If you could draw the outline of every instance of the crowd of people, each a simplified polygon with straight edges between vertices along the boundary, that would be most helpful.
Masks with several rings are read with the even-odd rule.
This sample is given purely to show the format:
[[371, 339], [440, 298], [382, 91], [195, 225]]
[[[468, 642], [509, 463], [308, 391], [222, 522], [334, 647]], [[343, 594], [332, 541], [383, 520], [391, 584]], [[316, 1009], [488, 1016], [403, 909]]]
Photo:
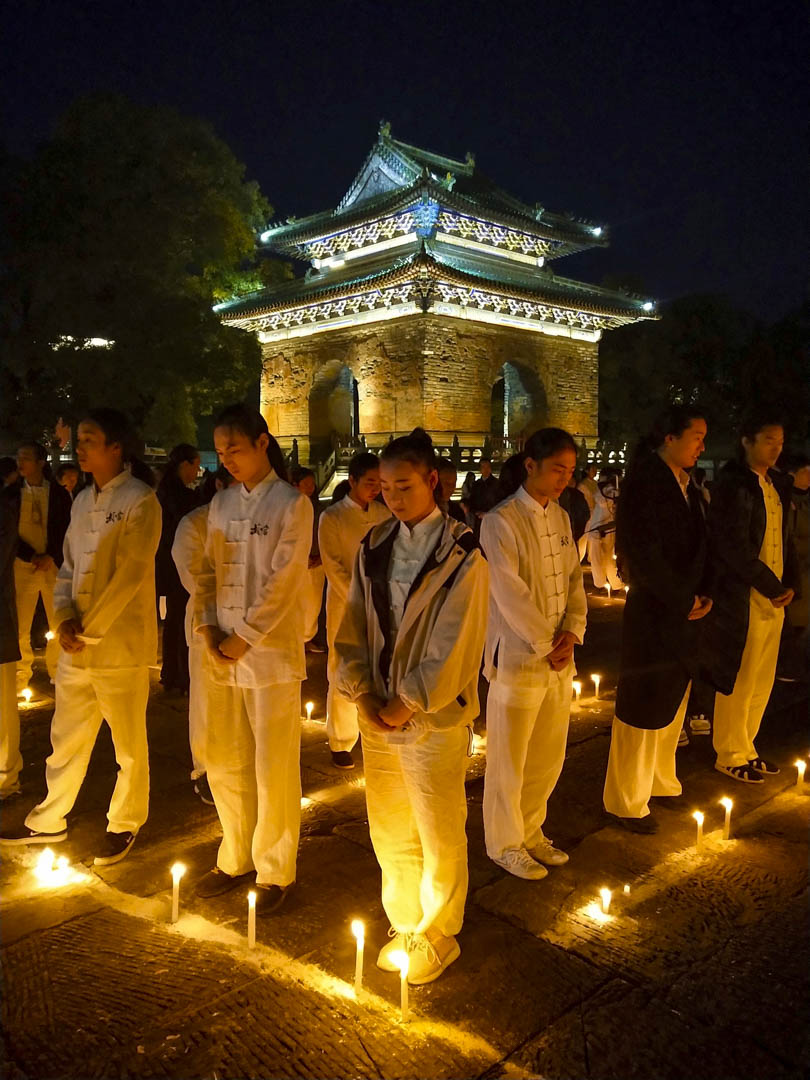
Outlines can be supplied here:
[[585, 637], [588, 608], [581, 563], [587, 553], [595, 587], [627, 588], [616, 704], [603, 798], [614, 823], [637, 834], [656, 830], [650, 800], [680, 795], [675, 754], [693, 689], [714, 695], [715, 768], [738, 783], [760, 784], [779, 767], [759, 754], [755, 742], [783, 650], [793, 678], [807, 678], [809, 458], [796, 455], [782, 471], [784, 431], [777, 418], [764, 414], [745, 421], [736, 458], [721, 470], [710, 491], [695, 470], [707, 435], [707, 417], [696, 407], [673, 406], [664, 413], [626, 470], [589, 467], [576, 485], [577, 443], [559, 427], [537, 430], [495, 476], [488, 461], [453, 500], [458, 477], [421, 428], [352, 459], [347, 480], [321, 513], [310, 469], [288, 477], [282, 452], [259, 412], [241, 404], [224, 409], [215, 421], [214, 442], [221, 465], [197, 487], [200, 457], [193, 445], [174, 448], [155, 492], [126, 417], [114, 409], [90, 410], [77, 427], [76, 462], [50, 477], [41, 445], [24, 443], [0, 497], [0, 693], [0, 794], [6, 799], [21, 791], [17, 692], [31, 675], [31, 618], [41, 596], [50, 630], [46, 664], [56, 686], [45, 797], [17, 828], [0, 833], [0, 847], [63, 842], [101, 722], [110, 726], [118, 770], [98, 865], [125, 858], [148, 815], [149, 773], [146, 722], [150, 667], [157, 655], [156, 597], [165, 597], [161, 678], [167, 692], [189, 693], [189, 736], [195, 791], [218, 812], [223, 835], [215, 864], [195, 885], [199, 897], [216, 897], [255, 877], [258, 916], [279, 912], [295, 880], [300, 820], [300, 690], [326, 590], [327, 736], [334, 767], [350, 770], [361, 738], [370, 835], [382, 873], [382, 899], [391, 934], [376, 961], [383, 970], [397, 971], [392, 953], [407, 950], [411, 983], [430, 983], [457, 958], [468, 883], [465, 780], [482, 673], [487, 682], [487, 759], [483, 811], [487, 855], [520, 879], [539, 880], [569, 858], [544, 831], [548, 803], [564, 766], [577, 647]]

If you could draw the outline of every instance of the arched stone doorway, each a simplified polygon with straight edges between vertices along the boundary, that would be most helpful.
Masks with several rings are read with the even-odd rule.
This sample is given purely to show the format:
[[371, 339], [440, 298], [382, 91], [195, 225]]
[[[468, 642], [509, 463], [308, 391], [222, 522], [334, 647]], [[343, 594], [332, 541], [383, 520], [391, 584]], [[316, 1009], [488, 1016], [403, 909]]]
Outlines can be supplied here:
[[548, 407], [546, 392], [539, 375], [529, 367], [511, 362], [505, 362], [491, 390], [490, 433], [497, 438], [515, 438], [533, 431], [547, 423]]
[[358, 384], [350, 368], [337, 359], [326, 364], [316, 373], [309, 397], [309, 422], [310, 456], [313, 460], [329, 452], [333, 433], [343, 439], [355, 438], [359, 433], [359, 407]]

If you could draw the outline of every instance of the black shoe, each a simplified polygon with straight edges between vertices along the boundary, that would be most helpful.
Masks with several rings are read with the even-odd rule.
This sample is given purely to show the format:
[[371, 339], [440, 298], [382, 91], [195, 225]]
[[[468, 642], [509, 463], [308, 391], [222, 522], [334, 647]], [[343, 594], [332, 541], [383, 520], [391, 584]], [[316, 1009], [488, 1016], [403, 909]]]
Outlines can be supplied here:
[[777, 765], [759, 757], [749, 760], [748, 766], [759, 773], [769, 775], [777, 775], [781, 771]]
[[203, 803], [214, 807], [215, 803], [206, 774], [203, 774], [194, 781], [194, 791]]
[[758, 784], [764, 782], [762, 775], [749, 764], [734, 766], [725, 766], [715, 762], [714, 769], [738, 781], [751, 784]]
[[229, 875], [222, 871], [218, 867], [214, 867], [195, 884], [195, 894], [202, 898], [212, 898], [223, 894], [236, 887], [247, 879], [253, 877], [253, 872], [240, 875]]
[[622, 817], [615, 815], [611, 815], [616, 823], [625, 829], [631, 832], [642, 835], [649, 835], [657, 833], [658, 829], [658, 823], [649, 815], [643, 818], [634, 818]]
[[0, 834], [0, 846], [20, 846], [38, 844], [51, 844], [67, 840], [67, 829], [60, 832], [52, 834], [41, 832], [23, 826], [16, 829], [5, 829]]
[[258, 917], [268, 916], [278, 912], [282, 906], [292, 886], [282, 887], [275, 885], [256, 885], [256, 913]]
[[355, 768], [355, 764], [350, 751], [331, 751], [332, 764], [337, 768], [345, 770], [349, 770]]
[[323, 654], [327, 652], [327, 650], [325, 646], [315, 640], [311, 640], [305, 644], [305, 650], [307, 653], [318, 654]]
[[123, 833], [107, 832], [99, 853], [94, 860], [94, 865], [112, 865], [124, 859], [134, 843], [136, 835], [128, 831]]

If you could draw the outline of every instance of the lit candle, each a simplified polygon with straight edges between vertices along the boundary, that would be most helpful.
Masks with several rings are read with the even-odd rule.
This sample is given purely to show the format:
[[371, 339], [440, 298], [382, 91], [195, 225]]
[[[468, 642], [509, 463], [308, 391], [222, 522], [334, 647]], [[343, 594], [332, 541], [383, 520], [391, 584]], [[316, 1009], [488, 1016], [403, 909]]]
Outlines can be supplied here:
[[364, 925], [362, 921], [358, 920], [353, 920], [351, 924], [351, 930], [356, 940], [356, 956], [354, 986], [355, 996], [359, 996], [362, 988], [364, 952]]
[[314, 708], [314, 702], [308, 701], [305, 705], [306, 717], [308, 721], [311, 721]]
[[797, 769], [797, 775], [796, 786], [801, 787], [804, 782], [806, 767], [806, 761], [798, 758], [794, 763]]
[[625, 598], [629, 593], [629, 586], [624, 586]]
[[407, 953], [403, 950], [397, 950], [391, 954], [391, 961], [400, 969], [401, 997], [401, 1018], [402, 1022], [407, 1022], [409, 1018], [408, 983], [409, 957]]
[[631, 890], [630, 891], [630, 886], [629, 884], [625, 884], [623, 888], [623, 891], [625, 895], [629, 895]]
[[610, 583], [606, 583], [607, 595], [609, 601], [611, 598], [611, 587]]
[[723, 831], [723, 840], [727, 842], [730, 838], [731, 820], [731, 813], [733, 802], [730, 797], [724, 797], [719, 800], [721, 805], [725, 808], [725, 817]]
[[171, 923], [177, 923], [179, 916], [179, 889], [180, 881], [185, 873], [185, 866], [179, 862], [172, 865], [171, 872], [173, 885], [172, 894], [172, 904]]
[[599, 891], [601, 902], [601, 909], [604, 914], [608, 914], [612, 895], [611, 890], [607, 888], [601, 888]]
[[696, 823], [697, 828], [696, 835], [696, 850], [701, 850], [703, 839], [703, 830], [704, 816], [703, 811], [695, 810], [692, 815]]
[[30, 687], [25, 687], [21, 692], [21, 696], [26, 703], [30, 703], [33, 695], [33, 692]]
[[251, 949], [255, 948], [256, 942], [256, 891], [250, 890], [247, 895], [248, 903], [248, 947]]
[[54, 640], [55, 636], [54, 632], [50, 630], [48, 630], [45, 635], [46, 641], [50, 641]]
[[575, 680], [572, 684], [576, 703], [579, 704], [582, 690], [582, 681]]
[[599, 698], [601, 675], [599, 674], [592, 674], [591, 677], [595, 687], [595, 698]]

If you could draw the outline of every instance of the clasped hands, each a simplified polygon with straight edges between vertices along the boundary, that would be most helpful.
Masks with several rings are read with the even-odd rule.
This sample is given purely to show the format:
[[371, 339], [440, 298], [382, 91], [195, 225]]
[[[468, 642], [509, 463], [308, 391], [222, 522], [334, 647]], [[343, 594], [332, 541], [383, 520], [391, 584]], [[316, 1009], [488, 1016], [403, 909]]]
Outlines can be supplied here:
[[412, 718], [415, 713], [397, 696], [387, 701], [383, 698], [373, 693], [365, 693], [355, 702], [364, 719], [373, 727], [386, 733], [404, 727]]
[[249, 643], [235, 633], [227, 634], [219, 626], [205, 625], [199, 629], [208, 647], [209, 656], [218, 664], [225, 666], [233, 665], [246, 654], [250, 647]]
[[553, 639], [551, 652], [546, 655], [546, 659], [554, 671], [559, 672], [570, 663], [573, 656], [574, 647], [579, 641], [571, 631], [560, 631]]

